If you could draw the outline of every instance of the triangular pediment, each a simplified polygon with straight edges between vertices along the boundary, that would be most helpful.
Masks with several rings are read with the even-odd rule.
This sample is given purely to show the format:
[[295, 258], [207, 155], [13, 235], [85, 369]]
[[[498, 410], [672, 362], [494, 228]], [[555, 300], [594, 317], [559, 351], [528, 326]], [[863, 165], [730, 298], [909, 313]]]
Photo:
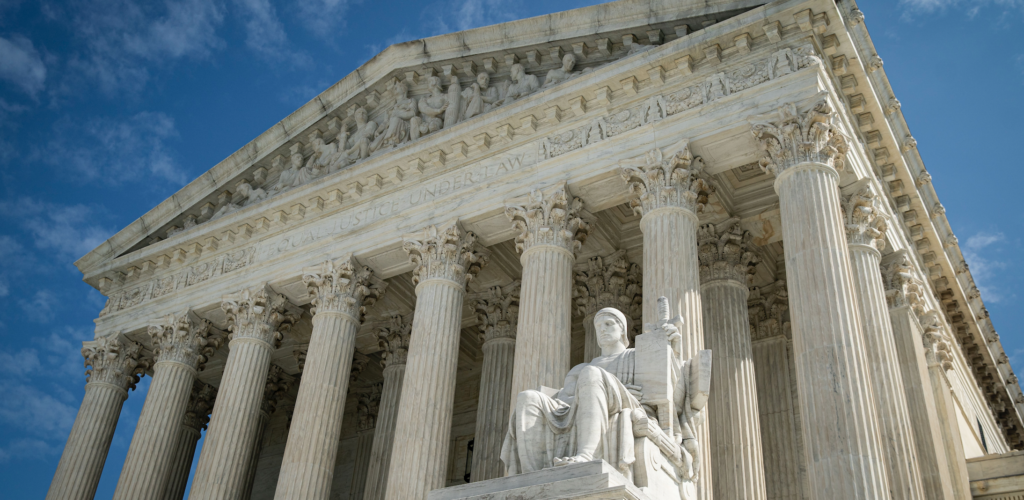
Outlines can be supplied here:
[[[684, 36], [697, 36], [705, 28], [765, 3], [751, 0], [689, 1], [625, 0], [392, 45], [174, 194], [75, 263], [91, 283], [98, 285], [101, 274], [119, 273], [115, 260], [166, 241], [184, 237], [204, 223], [260, 203], [302, 183], [406, 145], [459, 122], [499, 111], [501, 106], [556, 84], [560, 80], [582, 76], [610, 63]], [[446, 101], [459, 101], [460, 109], [437, 112]], [[482, 73], [489, 76], [488, 88], [477, 92]], [[570, 72], [559, 71], [568, 58], [575, 63]], [[174, 256], [153, 254], [151, 263]], [[448, 95], [456, 81], [458, 97]], [[514, 65], [523, 71], [513, 79]], [[364, 111], [367, 125], [359, 125]]]

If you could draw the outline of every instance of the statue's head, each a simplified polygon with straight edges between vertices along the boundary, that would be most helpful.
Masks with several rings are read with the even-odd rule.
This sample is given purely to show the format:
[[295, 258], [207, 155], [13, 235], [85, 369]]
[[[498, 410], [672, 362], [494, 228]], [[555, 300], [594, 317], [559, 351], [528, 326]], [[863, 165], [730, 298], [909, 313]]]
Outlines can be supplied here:
[[570, 53], [571, 54], [567, 54], [563, 57], [562, 64], [563, 70], [567, 72], [571, 72], [574, 68], [576, 61], [575, 55]]
[[489, 85], [489, 74], [485, 71], [481, 71], [477, 76], [477, 82], [481, 89], [486, 89]]
[[510, 75], [511, 79], [517, 82], [526, 74], [521, 64], [515, 62], [510, 69]]
[[595, 314], [594, 323], [598, 345], [603, 349], [613, 346], [617, 343], [621, 343], [625, 347], [629, 345], [629, 341], [627, 333], [627, 321], [625, 315], [617, 309], [608, 307], [600, 310]]

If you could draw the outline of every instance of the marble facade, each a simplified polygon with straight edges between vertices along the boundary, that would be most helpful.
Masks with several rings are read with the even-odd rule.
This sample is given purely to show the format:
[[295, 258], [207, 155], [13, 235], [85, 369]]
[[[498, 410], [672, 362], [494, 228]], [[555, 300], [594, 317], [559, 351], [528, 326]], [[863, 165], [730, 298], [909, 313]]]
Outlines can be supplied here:
[[[884, 498], [972, 498], [968, 460], [1024, 449], [1024, 397], [990, 320], [855, 2], [823, 0], [624, 0], [392, 46], [77, 261], [85, 280], [109, 299], [96, 320], [96, 339], [84, 344], [87, 392], [46, 498], [92, 499], [122, 404], [140, 376], [153, 377], [115, 497], [182, 500], [198, 437], [204, 432], [189, 499], [404, 499], [537, 496], [588, 498]], [[606, 306], [623, 311], [629, 340], [659, 321], [658, 297], [680, 316], [677, 355], [681, 361], [712, 350], [710, 399], [689, 421], [699, 474], [675, 497], [616, 464], [581, 463], [510, 476], [500, 453], [520, 391], [559, 388], [572, 368], [600, 354], [593, 318]], [[662, 470], [643, 443], [674, 451], [681, 444], [636, 413], [641, 458]]]

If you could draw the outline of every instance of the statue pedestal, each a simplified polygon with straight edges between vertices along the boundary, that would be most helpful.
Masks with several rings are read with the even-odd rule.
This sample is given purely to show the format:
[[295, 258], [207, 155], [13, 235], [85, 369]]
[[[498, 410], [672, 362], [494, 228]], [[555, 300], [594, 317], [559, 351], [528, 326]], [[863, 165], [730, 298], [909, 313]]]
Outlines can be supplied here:
[[551, 468], [538, 471], [430, 491], [427, 500], [515, 500], [527, 498], [537, 500], [571, 499], [576, 500], [653, 500], [644, 493], [604, 460]]

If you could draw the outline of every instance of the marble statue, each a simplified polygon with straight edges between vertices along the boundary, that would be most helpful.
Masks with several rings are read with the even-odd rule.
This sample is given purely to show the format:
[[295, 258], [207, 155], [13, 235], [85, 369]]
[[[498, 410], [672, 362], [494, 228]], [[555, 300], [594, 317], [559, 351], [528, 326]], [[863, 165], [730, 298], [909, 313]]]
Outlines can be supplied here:
[[498, 88], [490, 85], [490, 75], [485, 71], [481, 71], [477, 76], [475, 83], [463, 91], [463, 101], [466, 102], [466, 108], [463, 119], [468, 119], [491, 110], [500, 97]]
[[396, 101], [389, 114], [386, 128], [373, 142], [371, 150], [375, 151], [379, 149], [396, 146], [410, 139], [415, 140], [420, 136], [420, 119], [418, 115], [417, 102], [408, 96], [408, 86], [403, 82], [399, 81], [394, 84], [392, 91], [396, 97]]
[[423, 123], [425, 130], [422, 134], [435, 132], [443, 127], [444, 121], [441, 117], [448, 108], [448, 98], [442, 91], [440, 78], [436, 76], [432, 76], [428, 78], [428, 88], [431, 94], [419, 99], [418, 107], [420, 112], [423, 116]]
[[501, 104], [508, 104], [528, 95], [540, 88], [539, 80], [536, 76], [527, 74], [521, 64], [515, 62], [510, 69], [510, 75], [512, 83], [509, 85]]
[[447, 107], [444, 114], [444, 128], [450, 128], [459, 122], [461, 118], [462, 105], [462, 101], [461, 97], [462, 89], [457, 77], [452, 76], [448, 89], [447, 96]]
[[356, 128], [351, 137], [352, 147], [346, 152], [350, 157], [352, 153], [356, 153], [358, 159], [364, 159], [368, 157], [372, 151], [371, 145], [376, 136], [378, 125], [374, 120], [368, 120], [366, 109], [360, 106], [356, 110], [354, 115], [356, 124]]
[[[601, 355], [570, 370], [561, 389], [526, 390], [518, 393], [501, 454], [509, 475], [603, 459], [628, 477], [643, 476], [645, 483], [660, 483], [662, 495], [666, 484], [673, 484], [672, 494], [685, 499], [692, 498], [693, 486], [701, 467], [693, 425], [702, 417], [698, 414], [707, 401], [710, 384], [710, 351], [700, 351], [694, 359], [682, 360], [680, 355], [682, 318], [669, 319], [667, 298], [659, 300], [660, 323], [645, 325], [645, 333], [637, 337], [637, 348], [628, 348], [627, 320], [622, 312], [614, 308], [603, 308], [595, 314], [594, 324]], [[651, 453], [640, 440], [654, 441], [668, 460], [678, 468], [675, 483], [647, 479], [657, 472], [634, 470], [646, 462], [638, 452]], [[638, 437], [638, 431], [648, 427], [648, 421], [656, 431]]]
[[313, 137], [311, 142], [314, 152], [306, 162], [305, 167], [308, 171], [313, 172], [317, 176], [324, 174], [329, 170], [331, 164], [335, 162], [339, 153], [339, 146], [338, 142], [326, 143], [322, 137]]
[[576, 62], [576, 58], [574, 54], [570, 53], [565, 55], [562, 60], [562, 67], [550, 70], [547, 75], [544, 82], [544, 87], [552, 86], [567, 80], [581, 73], [578, 72], [573, 72]]

